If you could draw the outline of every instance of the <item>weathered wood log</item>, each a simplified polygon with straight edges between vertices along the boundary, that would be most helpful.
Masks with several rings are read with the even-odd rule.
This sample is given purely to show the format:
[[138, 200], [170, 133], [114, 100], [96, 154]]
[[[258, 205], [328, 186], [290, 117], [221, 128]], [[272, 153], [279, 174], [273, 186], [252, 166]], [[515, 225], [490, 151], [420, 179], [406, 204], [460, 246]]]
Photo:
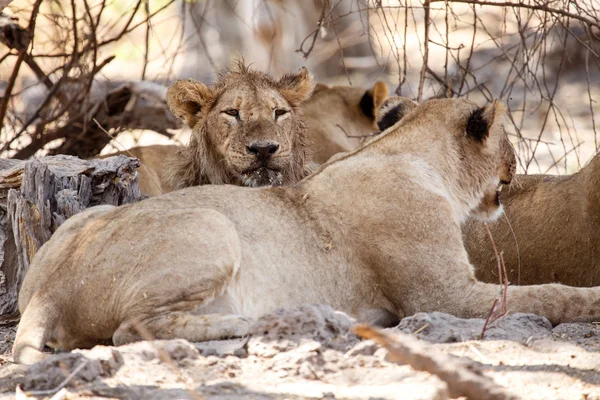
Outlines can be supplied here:
[[134, 170], [140, 165], [137, 159], [120, 155], [103, 159], [82, 160], [71, 156], [59, 155], [25, 161], [0, 159], [0, 320], [13, 317], [17, 312], [17, 294], [23, 279], [33, 257], [38, 250], [66, 219], [89, 207], [101, 204], [120, 205], [136, 202], [143, 198], [138, 187], [138, 173]]
[[[104, 147], [123, 129], [148, 129], [170, 138], [174, 136], [166, 130], [181, 128], [182, 124], [170, 111], [166, 103], [167, 87], [157, 83], [145, 81], [108, 81], [94, 80], [88, 97], [82, 106], [88, 106], [85, 112], [73, 112], [74, 118], [59, 127], [46, 131], [43, 135], [33, 138], [32, 142], [18, 151], [13, 158], [24, 159], [32, 156], [40, 149], [53, 140], [65, 138], [64, 142], [56, 148], [50, 150], [48, 154], [67, 154], [87, 158], [97, 156]], [[21, 119], [28, 120], [33, 117], [49, 91], [44, 87], [39, 85], [22, 91], [18, 98], [23, 107], [18, 114]], [[63, 85], [59, 92], [70, 98], [85, 89], [81, 81]], [[110, 135], [106, 132], [112, 129], [117, 130]]]

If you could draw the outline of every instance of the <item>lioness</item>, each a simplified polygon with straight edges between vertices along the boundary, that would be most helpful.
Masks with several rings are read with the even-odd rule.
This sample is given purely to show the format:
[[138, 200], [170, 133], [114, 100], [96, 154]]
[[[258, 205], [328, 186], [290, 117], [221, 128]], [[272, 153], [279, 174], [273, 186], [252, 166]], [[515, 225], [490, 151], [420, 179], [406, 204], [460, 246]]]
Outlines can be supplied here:
[[[244, 188], [228, 185], [211, 185], [189, 188], [122, 207], [97, 206], [68, 219], [34, 257], [18, 299], [22, 317], [12, 352], [17, 363], [30, 363], [42, 359], [44, 344], [66, 350], [112, 340], [117, 345], [141, 339], [139, 330], [160, 339], [177, 337], [199, 341], [246, 335], [252, 319], [280, 307], [292, 307], [306, 302], [328, 304], [365, 322], [391, 326], [404, 316], [421, 311], [443, 311], [462, 317], [485, 317], [501, 287], [476, 281], [463, 244], [461, 226], [488, 191], [497, 186], [505, 152], [501, 142], [507, 140], [502, 127], [504, 108], [497, 102], [482, 108], [465, 99], [431, 100], [413, 109], [399, 122], [357, 150], [337, 157], [293, 187]], [[509, 287], [507, 300], [511, 312], [529, 312], [546, 316], [553, 323], [600, 316], [600, 288], [586, 289], [554, 285]]]
[[378, 109], [389, 94], [387, 86], [382, 81], [377, 81], [372, 88], [366, 90], [358, 87], [342, 86], [330, 86], [318, 84], [312, 97], [302, 106], [308, 130], [308, 134], [314, 149], [313, 161], [319, 164], [324, 163], [335, 154], [353, 150], [363, 144], [372, 134], [378, 130], [375, 119], [375, 115]]
[[[600, 286], [600, 188], [600, 156], [596, 155], [581, 171], [569, 176], [529, 175], [518, 175], [510, 187], [503, 189], [501, 199], [507, 212], [499, 221], [489, 226], [498, 250], [503, 252], [509, 280], [516, 284], [537, 284], [555, 282], [573, 286]], [[489, 282], [498, 282], [496, 261], [490, 240], [483, 224], [477, 221], [471, 221], [464, 226], [465, 244], [471, 260], [475, 267], [477, 278]]]

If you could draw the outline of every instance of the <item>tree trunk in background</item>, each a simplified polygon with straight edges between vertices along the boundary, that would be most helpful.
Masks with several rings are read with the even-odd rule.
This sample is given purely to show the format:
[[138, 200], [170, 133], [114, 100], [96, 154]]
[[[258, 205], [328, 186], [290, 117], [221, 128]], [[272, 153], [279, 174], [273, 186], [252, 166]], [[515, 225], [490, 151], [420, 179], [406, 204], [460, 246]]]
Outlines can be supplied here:
[[104, 159], [83, 160], [70, 156], [50, 156], [26, 161], [7, 159], [0, 159], [0, 324], [3, 320], [16, 318], [18, 307], [17, 303], [18, 291], [33, 257], [40, 248], [66, 219], [89, 207], [102, 204], [119, 205], [137, 202], [143, 198], [138, 187], [138, 175], [135, 169], [140, 166], [138, 159], [121, 156], [117, 156]]
[[[295, 70], [305, 65], [320, 79], [339, 76], [357, 69], [373, 70], [378, 68], [365, 28], [368, 24], [368, 13], [355, 11], [367, 8], [364, 0], [347, 0], [337, 1], [323, 0], [303, 1], [281, 0], [269, 2], [262, 0], [233, 0], [188, 2], [179, 0], [180, 19], [184, 27], [185, 53], [177, 72], [178, 77], [212, 81], [219, 69], [231, 66], [232, 61], [242, 56], [257, 69], [268, 72], [276, 76]], [[325, 19], [314, 46], [306, 60], [300, 52], [296, 52], [303, 40], [317, 28], [323, 12], [329, 17]], [[312, 36], [304, 42], [303, 50], [307, 52], [312, 41]]]

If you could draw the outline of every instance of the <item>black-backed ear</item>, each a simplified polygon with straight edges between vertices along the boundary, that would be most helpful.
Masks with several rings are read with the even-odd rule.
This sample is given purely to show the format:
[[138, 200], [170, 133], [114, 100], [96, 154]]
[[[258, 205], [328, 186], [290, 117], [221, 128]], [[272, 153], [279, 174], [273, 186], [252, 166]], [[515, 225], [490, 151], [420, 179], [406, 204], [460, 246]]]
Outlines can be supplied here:
[[378, 109], [376, 115], [377, 125], [381, 132], [394, 125], [417, 106], [419, 104], [407, 98], [399, 96], [393, 96], [384, 101], [382, 105]]
[[381, 81], [377, 81], [371, 89], [367, 90], [361, 99], [359, 104], [362, 111], [365, 116], [374, 121], [376, 116], [377, 111], [379, 108], [389, 95], [389, 91], [387, 85]]
[[304, 67], [302, 67], [297, 74], [286, 74], [276, 83], [276, 87], [282, 95], [292, 106], [296, 107], [300, 105], [305, 101], [312, 96], [316, 84], [313, 75]]
[[172, 113], [177, 117], [181, 119], [192, 129], [198, 121], [198, 115], [203, 108], [207, 106], [214, 99], [214, 94], [212, 90], [202, 83], [189, 78], [188, 80], [178, 80], [172, 83], [167, 90], [166, 99], [168, 105]]
[[473, 111], [467, 120], [466, 129], [466, 135], [478, 142], [483, 143], [488, 137], [492, 126], [499, 115], [503, 115], [504, 109], [503, 104], [496, 99], [494, 102], [484, 107], [480, 107]]
[[313, 96], [317, 93], [322, 91], [327, 90], [331, 88], [330, 86], [322, 83], [316, 83], [315, 87], [312, 94]]

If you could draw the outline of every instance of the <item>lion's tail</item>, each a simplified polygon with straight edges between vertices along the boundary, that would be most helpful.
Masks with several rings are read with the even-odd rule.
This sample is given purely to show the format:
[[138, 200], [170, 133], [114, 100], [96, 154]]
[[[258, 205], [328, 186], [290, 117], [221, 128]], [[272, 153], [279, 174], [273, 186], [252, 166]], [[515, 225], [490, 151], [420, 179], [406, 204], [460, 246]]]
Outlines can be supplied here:
[[34, 295], [24, 311], [20, 321], [12, 351], [15, 362], [21, 364], [33, 364], [42, 361], [48, 357], [48, 354], [43, 353], [42, 350], [50, 337], [52, 330], [51, 326], [53, 313], [49, 313], [42, 303], [37, 295]]

